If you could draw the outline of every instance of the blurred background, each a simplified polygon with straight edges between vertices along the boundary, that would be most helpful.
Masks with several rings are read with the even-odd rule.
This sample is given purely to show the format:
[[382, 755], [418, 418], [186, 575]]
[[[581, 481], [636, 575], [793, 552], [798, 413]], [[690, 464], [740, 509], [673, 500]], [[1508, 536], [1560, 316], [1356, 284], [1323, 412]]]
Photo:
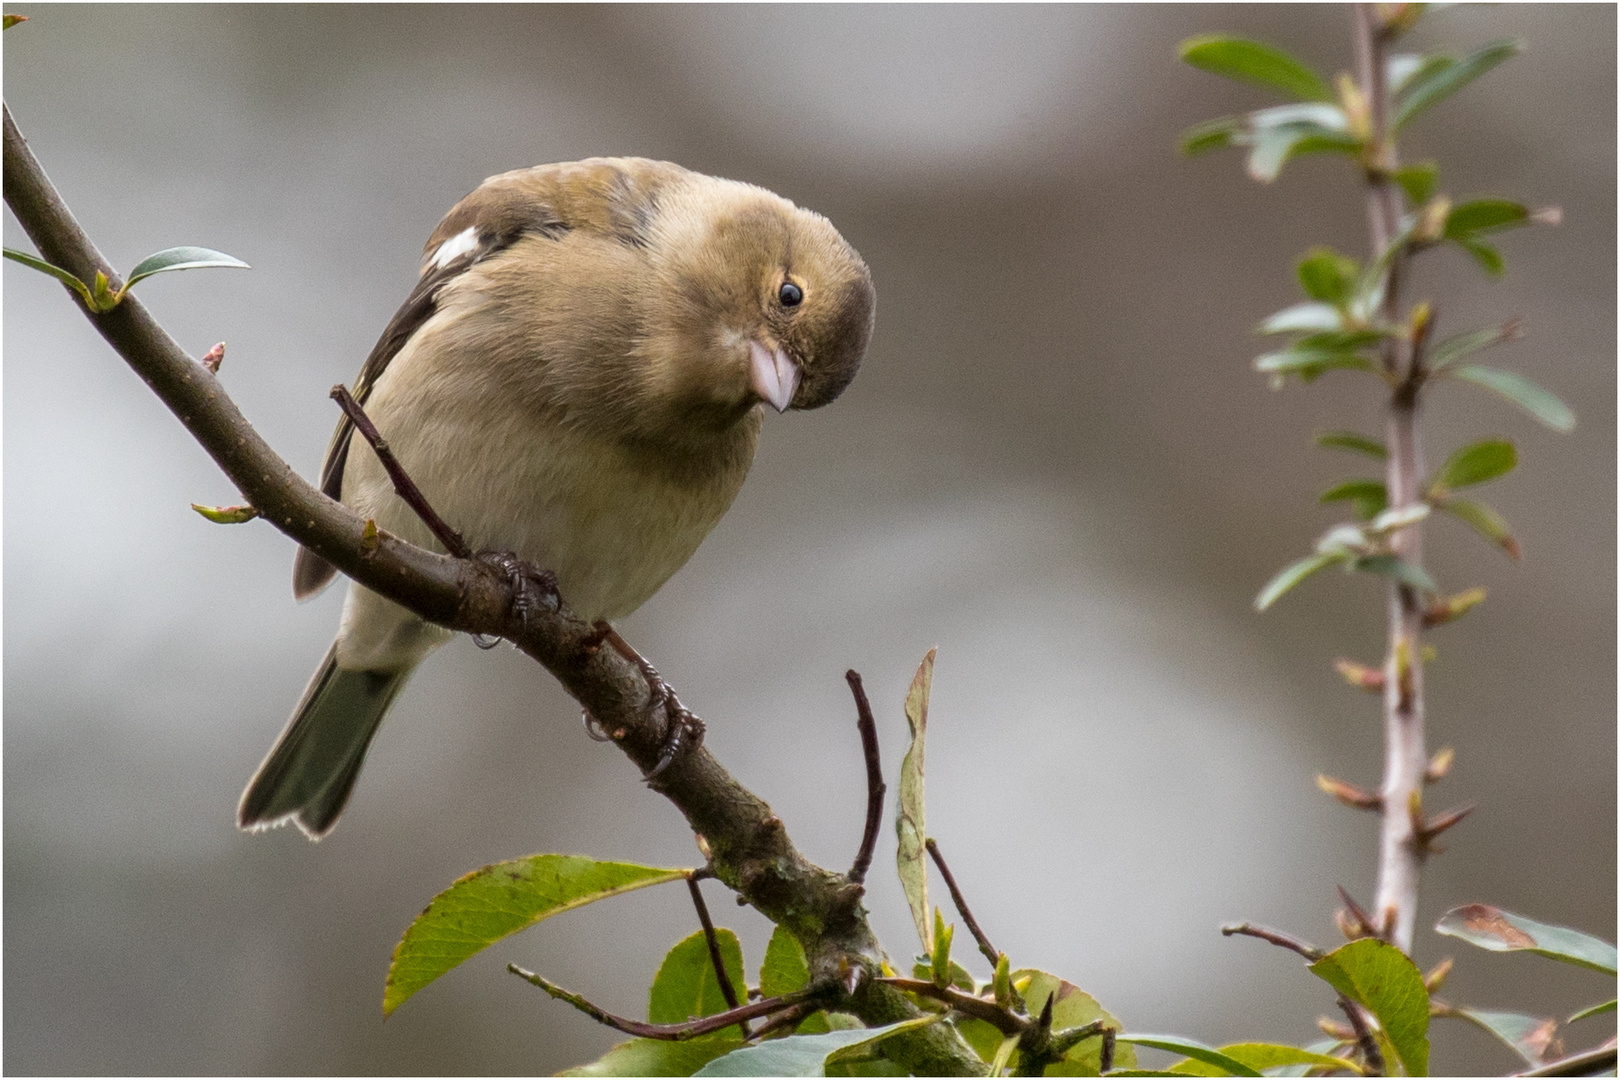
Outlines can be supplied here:
[[[753, 474], [733, 509], [686, 568], [622, 628], [708, 723], [713, 752], [774, 807], [811, 859], [845, 867], [859, 841], [865, 788], [844, 669], [859, 668], [876, 704], [891, 779], [904, 746], [903, 692], [925, 649], [939, 645], [928, 753], [928, 818], [990, 937], [1014, 958], [1075, 980], [1135, 1029], [1176, 1031], [1208, 1041], [1309, 1040], [1332, 998], [1281, 949], [1218, 935], [1222, 921], [1251, 918], [1332, 945], [1335, 883], [1371, 903], [1377, 825], [1316, 792], [1318, 771], [1376, 787], [1382, 762], [1377, 701], [1343, 687], [1330, 662], [1382, 656], [1382, 588], [1329, 574], [1257, 617], [1254, 592], [1337, 518], [1314, 495], [1364, 465], [1310, 446], [1314, 430], [1380, 427], [1374, 385], [1345, 374], [1273, 394], [1249, 368], [1257, 320], [1298, 298], [1292, 260], [1313, 243], [1364, 250], [1362, 194], [1342, 161], [1307, 159], [1262, 188], [1230, 153], [1188, 162], [1174, 152], [1180, 129], [1269, 99], [1177, 63], [1177, 42], [1199, 31], [1239, 32], [1285, 45], [1329, 73], [1349, 67], [1348, 12], [1340, 7], [13, 6], [33, 20], [5, 35], [4, 97], [63, 195], [116, 266], [175, 243], [207, 244], [247, 260], [254, 270], [170, 275], [143, 284], [142, 299], [193, 353], [227, 340], [223, 381], [258, 428], [304, 475], [314, 477], [337, 414], [326, 390], [348, 380], [413, 282], [421, 245], [443, 212], [489, 173], [606, 153], [654, 156], [762, 185], [828, 215], [873, 267], [878, 328], [861, 377], [833, 408], [768, 420]], [[457, 640], [427, 663], [383, 728], [342, 826], [326, 842], [234, 831], [234, 804], [331, 640], [342, 589], [299, 607], [289, 592], [293, 543], [263, 524], [216, 528], [187, 505], [238, 501], [229, 483], [44, 276], [5, 264], [4, 1070], [13, 1073], [546, 1073], [595, 1057], [616, 1038], [502, 971], [513, 960], [635, 1016], [665, 949], [697, 926], [682, 889], [653, 889], [554, 919], [477, 957], [382, 1022], [380, 999], [392, 944], [433, 893], [485, 862], [548, 850], [676, 866], [699, 860], [686, 826], [618, 754], [583, 737], [577, 709], [531, 661]], [[1600, 976], [1529, 957], [1480, 953], [1427, 929], [1448, 906], [1479, 900], [1611, 937], [1615, 927], [1616, 10], [1608, 5], [1450, 9], [1419, 30], [1417, 45], [1465, 51], [1499, 35], [1525, 38], [1527, 53], [1414, 125], [1404, 156], [1439, 158], [1444, 189], [1563, 206], [1564, 227], [1507, 236], [1508, 278], [1488, 284], [1460, 253], [1426, 258], [1415, 288], [1439, 298], [1443, 333], [1523, 315], [1528, 337], [1499, 356], [1571, 402], [1581, 425], [1565, 438], [1473, 389], [1439, 389], [1426, 422], [1430, 461], [1492, 433], [1519, 443], [1522, 470], [1490, 491], [1526, 549], [1515, 566], [1452, 520], [1428, 527], [1430, 565], [1446, 587], [1488, 586], [1486, 606], [1434, 637], [1429, 738], [1459, 754], [1435, 804], [1481, 803], [1424, 876], [1417, 961], [1457, 954], [1451, 1000], [1560, 1016], [1613, 992]], [[896, 959], [916, 949], [885, 831], [869, 899], [876, 928]], [[1507, 1072], [1516, 1059], [1475, 1030], [1435, 1025], [1437, 1071]], [[769, 925], [709, 889], [756, 970]], [[1572, 1049], [1600, 1040], [1609, 1017], [1573, 1029]], [[6, 244], [30, 247], [8, 215]]]

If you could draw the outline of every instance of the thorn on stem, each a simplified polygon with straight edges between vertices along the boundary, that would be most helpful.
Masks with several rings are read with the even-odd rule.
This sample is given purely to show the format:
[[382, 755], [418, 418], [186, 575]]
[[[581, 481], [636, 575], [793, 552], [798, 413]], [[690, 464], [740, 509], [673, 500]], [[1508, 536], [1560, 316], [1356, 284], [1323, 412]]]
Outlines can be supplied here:
[[1319, 773], [1315, 781], [1319, 789], [1346, 805], [1357, 809], [1377, 811], [1382, 809], [1383, 801], [1381, 796], [1344, 781]]
[[1343, 886], [1339, 884], [1336, 888], [1346, 908], [1336, 913], [1336, 920], [1341, 930], [1350, 941], [1365, 937], [1377, 937], [1381, 936], [1370, 915], [1354, 899]]
[[1436, 752], [1430, 759], [1425, 769], [1424, 779], [1426, 783], [1435, 783], [1448, 775], [1454, 762], [1454, 750], [1450, 747], [1445, 747]]
[[1442, 987], [1453, 966], [1453, 959], [1449, 956], [1444, 958], [1423, 976], [1425, 986], [1429, 993], [1433, 994]]
[[1350, 686], [1372, 693], [1381, 693], [1385, 684], [1385, 674], [1381, 669], [1369, 667], [1341, 657], [1334, 662], [1334, 667]]
[[220, 342], [212, 346], [209, 350], [201, 359], [201, 363], [212, 373], [217, 374], [224, 358], [225, 352], [225, 342]]

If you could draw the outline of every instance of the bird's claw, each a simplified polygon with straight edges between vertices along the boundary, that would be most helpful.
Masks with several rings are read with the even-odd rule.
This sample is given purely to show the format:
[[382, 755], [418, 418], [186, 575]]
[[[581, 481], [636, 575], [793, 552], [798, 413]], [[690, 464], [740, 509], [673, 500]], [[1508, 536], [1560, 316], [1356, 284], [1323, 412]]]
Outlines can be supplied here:
[[[511, 552], [482, 552], [474, 557], [500, 571], [506, 578], [512, 592], [510, 611], [526, 624], [531, 615], [542, 608], [554, 612], [560, 607], [561, 599], [555, 574], [548, 570], [538, 570]], [[475, 636], [475, 641], [483, 648], [493, 647], [484, 643]]]
[[702, 721], [683, 706], [674, 690], [644, 658], [638, 662], [650, 691], [650, 704], [661, 704], [664, 709], [667, 723], [665, 736], [658, 762], [644, 776], [645, 781], [650, 782], [662, 774], [684, 750], [694, 750], [701, 745], [706, 729]]

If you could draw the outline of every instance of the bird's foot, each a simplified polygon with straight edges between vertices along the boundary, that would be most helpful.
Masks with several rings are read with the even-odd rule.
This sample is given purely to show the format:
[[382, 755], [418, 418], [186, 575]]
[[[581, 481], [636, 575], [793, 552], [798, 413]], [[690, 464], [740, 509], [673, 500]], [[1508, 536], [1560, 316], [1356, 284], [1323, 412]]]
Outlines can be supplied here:
[[666, 718], [666, 729], [659, 759], [653, 768], [645, 774], [644, 780], [650, 782], [663, 773], [684, 750], [695, 749], [701, 745], [706, 729], [702, 721], [684, 707], [673, 688], [643, 656], [631, 649], [631, 658], [639, 668], [649, 688], [649, 704], [663, 706]]
[[[542, 609], [553, 612], [559, 610], [561, 599], [556, 577], [551, 571], [537, 569], [511, 552], [480, 552], [473, 558], [498, 570], [505, 576], [512, 591], [510, 611], [526, 624], [531, 615]], [[474, 636], [480, 647], [491, 647]]]

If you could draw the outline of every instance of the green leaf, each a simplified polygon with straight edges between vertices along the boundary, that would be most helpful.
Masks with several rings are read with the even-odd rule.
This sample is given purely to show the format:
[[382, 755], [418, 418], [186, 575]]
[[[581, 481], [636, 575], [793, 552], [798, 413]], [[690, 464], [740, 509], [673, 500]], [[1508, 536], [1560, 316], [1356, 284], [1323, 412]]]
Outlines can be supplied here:
[[[1123, 1026], [1091, 996], [1073, 984], [1054, 975], [1034, 969], [1019, 969], [1010, 975], [1014, 984], [1029, 979], [1022, 992], [1030, 1014], [1038, 1017], [1049, 997], [1053, 999], [1052, 1031], [1057, 1032], [1086, 1025], [1098, 1020], [1118, 1031]], [[1070, 1049], [1061, 1061], [1048, 1066], [1045, 1071], [1046, 1076], [1097, 1076], [1099, 1071], [1102, 1039], [1098, 1037], [1085, 1039]], [[1137, 1063], [1134, 1051], [1125, 1046], [1116, 1046], [1115, 1069], [1132, 1069]], [[1013, 1058], [1015, 1071], [1018, 1057]]]
[[1575, 425], [1575, 417], [1571, 410], [1556, 396], [1529, 379], [1517, 373], [1478, 365], [1461, 365], [1447, 368], [1447, 374], [1451, 377], [1464, 380], [1492, 391], [1524, 409], [1545, 425], [1561, 432], [1569, 432]]
[[1357, 518], [1368, 521], [1379, 513], [1387, 506], [1387, 495], [1384, 483], [1370, 479], [1354, 479], [1338, 484], [1319, 495], [1319, 503], [1325, 504], [1338, 501], [1352, 501]]
[[898, 784], [896, 829], [898, 835], [897, 870], [924, 952], [933, 953], [933, 941], [930, 906], [928, 902], [926, 840], [924, 805], [924, 751], [928, 704], [936, 647], [928, 651], [916, 672], [907, 694], [904, 709], [910, 733], [910, 746], [902, 761]]
[[68, 271], [29, 254], [11, 248], [2, 248], [4, 257], [11, 259], [55, 278], [72, 288], [92, 311], [97, 310], [89, 288], [84, 282]]
[[[677, 1024], [693, 1018], [718, 1014], [730, 1007], [722, 992], [712, 962], [704, 932], [699, 930], [681, 941], [669, 950], [649, 990], [648, 1021], [657, 1024]], [[716, 928], [716, 938], [721, 958], [734, 990], [746, 987], [741, 949], [735, 934], [727, 928]]]
[[1473, 501], [1448, 497], [1436, 503], [1437, 508], [1457, 518], [1467, 524], [1487, 540], [1503, 548], [1511, 558], [1518, 559], [1521, 553], [1519, 544], [1512, 534], [1510, 525], [1495, 509], [1485, 504]]
[[1616, 999], [1610, 999], [1609, 1001], [1580, 1010], [1570, 1016], [1566, 1023], [1570, 1023], [1596, 1015], [1615, 1012], [1617, 1004]]
[[1518, 1013], [1489, 1011], [1469, 1008], [1454, 1008], [1443, 1014], [1470, 1022], [1502, 1042], [1533, 1067], [1545, 1063], [1546, 1053], [1557, 1031], [1558, 1024], [1555, 1019], [1534, 1017]]
[[1005, 1038], [996, 1027], [983, 1020], [969, 1017], [964, 1017], [954, 1021], [961, 1035], [981, 1058], [988, 1062], [994, 1058], [1001, 1047]]
[[1200, 123], [1185, 130], [1180, 137], [1180, 148], [1182, 153], [1188, 156], [1195, 156], [1232, 144], [1235, 138], [1247, 125], [1242, 117], [1221, 117]]
[[1302, 258], [1297, 268], [1298, 277], [1306, 293], [1314, 299], [1342, 307], [1350, 298], [1353, 289], [1361, 273], [1361, 266], [1356, 260], [1340, 254], [1329, 248], [1320, 246], [1311, 249]]
[[1499, 278], [1505, 273], [1505, 264], [1503, 258], [1494, 246], [1472, 237], [1453, 239], [1461, 247], [1477, 262], [1490, 278]]
[[710, 1062], [692, 1075], [699, 1076], [777, 1076], [810, 1077], [825, 1075], [825, 1067], [829, 1062], [857, 1055], [868, 1047], [874, 1048], [888, 1037], [936, 1022], [938, 1016], [925, 1016], [880, 1027], [833, 1031], [815, 1035], [796, 1035], [744, 1047]]
[[[947, 969], [947, 981], [944, 985], [952, 986], [970, 994], [978, 994], [978, 985], [972, 975], [967, 970], [954, 960], [950, 960]], [[918, 962], [914, 963], [912, 973], [914, 977], [924, 981], [934, 981], [934, 967], [930, 957], [924, 956], [918, 958]], [[940, 939], [936, 928], [936, 947]]]
[[1388, 93], [1397, 97], [1415, 81], [1455, 62], [1452, 58], [1443, 56], [1424, 56], [1412, 54], [1391, 54], [1386, 65], [1386, 74]]
[[[1218, 1052], [1252, 1069], [1261, 1071], [1294, 1065], [1316, 1066], [1361, 1075], [1364, 1070], [1347, 1059], [1285, 1045], [1262, 1043], [1238, 1043], [1220, 1047]], [[1217, 1076], [1232, 1075], [1211, 1064], [1193, 1057], [1172, 1066], [1171, 1072], [1182, 1075]]]
[[1303, 63], [1274, 47], [1239, 38], [1211, 35], [1187, 39], [1181, 46], [1181, 59], [1198, 68], [1231, 79], [1274, 88], [1299, 99], [1329, 102], [1334, 101], [1334, 94], [1323, 79]]
[[1439, 933], [1456, 937], [1490, 951], [1530, 951], [1549, 958], [1597, 970], [1610, 975], [1616, 974], [1616, 950], [1614, 945], [1577, 930], [1545, 924], [1485, 904], [1471, 904], [1449, 910], [1435, 926]]
[[1503, 325], [1451, 336], [1438, 343], [1428, 352], [1427, 365], [1432, 374], [1445, 369], [1463, 357], [1478, 351], [1515, 338], [1518, 334], [1517, 322], [1511, 321]]
[[1369, 555], [1355, 559], [1351, 566], [1354, 571], [1383, 576], [1428, 593], [1438, 592], [1438, 587], [1426, 571], [1393, 555]]
[[208, 520], [217, 524], [238, 524], [253, 520], [259, 516], [259, 512], [251, 505], [240, 505], [225, 507], [219, 507], [191, 504], [192, 509]]
[[386, 983], [383, 1007], [386, 1016], [424, 986], [489, 945], [553, 915], [609, 897], [664, 882], [680, 880], [690, 871], [593, 860], [584, 857], [545, 854], [493, 864], [467, 875], [439, 894], [408, 928], [394, 952]]
[[14, 14], [6, 14], [0, 17], [0, 30], [9, 29], [22, 22], [28, 21], [28, 17]]
[[681, 1077], [690, 1076], [709, 1062], [742, 1047], [743, 1041], [734, 1035], [686, 1041], [634, 1039], [616, 1046], [595, 1062], [561, 1072], [560, 1076], [636, 1077]]
[[1314, 439], [1317, 446], [1339, 449], [1360, 453], [1382, 460], [1387, 458], [1387, 449], [1381, 441], [1349, 431], [1331, 431], [1318, 434]]
[[806, 956], [798, 940], [782, 926], [777, 925], [770, 938], [760, 970], [759, 989], [764, 997], [781, 996], [804, 988], [810, 982]]
[[1366, 1007], [1378, 1021], [1409, 1076], [1427, 1075], [1429, 1047], [1427, 1035], [1430, 1003], [1421, 972], [1399, 948], [1375, 938], [1366, 938], [1347, 943], [1309, 966], [1310, 970], [1351, 1000]]
[[1512, 443], [1505, 440], [1485, 440], [1457, 450], [1445, 462], [1430, 481], [1430, 489], [1437, 487], [1444, 492], [1489, 481], [1513, 471], [1517, 463], [1516, 449]]
[[1308, 383], [1329, 370], [1343, 369], [1371, 372], [1377, 370], [1369, 359], [1353, 351], [1305, 348], [1290, 348], [1258, 356], [1253, 362], [1254, 370], [1279, 376], [1296, 375]]
[[1423, 70], [1413, 77], [1397, 99], [1393, 120], [1393, 129], [1398, 132], [1418, 115], [1522, 50], [1522, 43], [1509, 40], [1500, 40], [1488, 44], [1462, 60], [1444, 63], [1440, 57], [1425, 63]]
[[1283, 166], [1294, 157], [1315, 153], [1352, 153], [1360, 148], [1360, 142], [1348, 134], [1309, 122], [1301, 122], [1272, 126], [1256, 127], [1248, 139], [1251, 150], [1245, 169], [1253, 180], [1263, 183], [1274, 182]]
[[181, 246], [163, 250], [148, 256], [134, 267], [118, 295], [119, 298], [139, 281], [159, 273], [199, 268], [250, 268], [248, 264], [229, 255], [207, 248], [191, 246]]
[[1454, 206], [1447, 218], [1443, 234], [1446, 239], [1458, 239], [1482, 232], [1492, 232], [1530, 223], [1530, 212], [1523, 204], [1503, 199], [1481, 199], [1461, 203]]
[[1308, 331], [1315, 332], [1339, 330], [1343, 328], [1344, 317], [1341, 311], [1330, 304], [1313, 301], [1293, 305], [1275, 313], [1257, 327], [1257, 333], [1272, 334]]
[[1411, 206], [1416, 207], [1426, 204], [1434, 194], [1438, 186], [1439, 169], [1437, 163], [1431, 161], [1412, 164], [1396, 169], [1395, 178], [1405, 193]]
[[1265, 611], [1278, 599], [1306, 578], [1328, 567], [1345, 561], [1348, 554], [1341, 552], [1314, 554], [1298, 561], [1281, 571], [1270, 580], [1257, 596], [1254, 605], [1257, 611]]
[[1179, 1036], [1151, 1034], [1122, 1034], [1116, 1037], [1116, 1043], [1127, 1043], [1149, 1047], [1183, 1055], [1189, 1059], [1211, 1066], [1222, 1071], [1205, 1075], [1260, 1077], [1262, 1073], [1238, 1060], [1200, 1042]]

